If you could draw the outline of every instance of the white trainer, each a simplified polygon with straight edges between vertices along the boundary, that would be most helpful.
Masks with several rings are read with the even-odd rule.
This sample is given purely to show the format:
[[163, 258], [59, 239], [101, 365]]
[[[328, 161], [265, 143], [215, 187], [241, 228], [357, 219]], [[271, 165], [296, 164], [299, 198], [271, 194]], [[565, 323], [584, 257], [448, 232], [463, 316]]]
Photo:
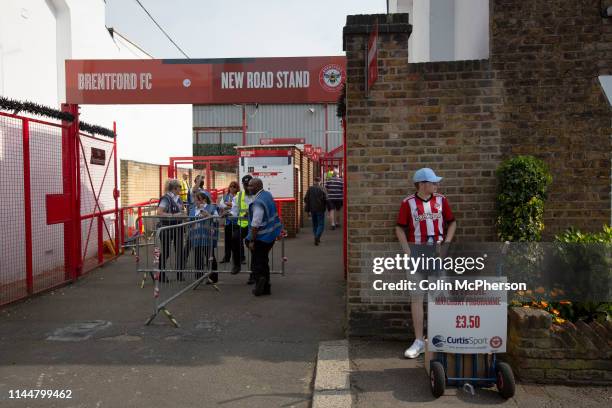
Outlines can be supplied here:
[[412, 359], [416, 358], [425, 351], [425, 345], [424, 341], [420, 339], [416, 339], [411, 346], [407, 349], [406, 349], [404, 354], [405, 358], [409, 358]]

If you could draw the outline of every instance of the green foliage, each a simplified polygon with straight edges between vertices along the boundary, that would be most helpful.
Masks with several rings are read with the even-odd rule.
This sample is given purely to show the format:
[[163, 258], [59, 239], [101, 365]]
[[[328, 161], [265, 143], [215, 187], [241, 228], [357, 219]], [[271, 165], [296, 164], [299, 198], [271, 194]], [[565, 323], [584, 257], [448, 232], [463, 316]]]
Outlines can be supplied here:
[[602, 232], [592, 233], [583, 233], [573, 227], [560, 234], [555, 237], [555, 240], [559, 242], [570, 243], [612, 243], [612, 226], [604, 225]]
[[547, 197], [547, 190], [552, 181], [552, 177], [545, 163], [533, 156], [519, 156], [505, 161], [498, 168], [496, 172], [498, 183], [497, 206], [498, 214], [496, 223], [499, 237], [502, 241], [522, 242], [539, 241], [544, 227], [543, 219], [544, 203]]
[[[611, 281], [612, 245], [612, 227], [604, 225], [602, 231], [591, 233], [584, 233], [574, 228], [570, 228], [561, 234], [557, 235], [554, 239], [560, 244], [557, 249], [557, 253], [560, 258], [573, 272], [570, 277], [572, 285], [578, 289], [582, 286], [587, 289], [580, 297], [589, 298], [589, 294], [596, 290], [602, 290], [605, 294], [609, 289], [609, 285]], [[593, 320], [604, 321], [612, 318], [612, 302], [585, 301], [566, 304], [565, 308], [560, 308], [562, 317], [571, 321], [583, 320], [588, 322]], [[596, 297], [602, 299], [601, 295]]]

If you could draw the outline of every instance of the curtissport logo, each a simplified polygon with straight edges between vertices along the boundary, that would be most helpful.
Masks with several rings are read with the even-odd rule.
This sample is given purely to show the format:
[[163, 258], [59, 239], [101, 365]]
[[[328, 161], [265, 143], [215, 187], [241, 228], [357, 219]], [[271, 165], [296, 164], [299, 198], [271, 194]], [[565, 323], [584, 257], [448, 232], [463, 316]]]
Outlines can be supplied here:
[[440, 335], [435, 335], [432, 340], [432, 344], [436, 347], [440, 348], [444, 346], [445, 342], [444, 341], [444, 337]]
[[319, 78], [321, 86], [328, 92], [334, 92], [338, 90], [340, 86], [344, 81], [344, 74], [343, 69], [340, 65], [334, 64], [330, 64], [323, 67], [320, 72]]
[[503, 342], [502, 338], [498, 336], [495, 336], [491, 338], [490, 343], [489, 343], [492, 348], [499, 348], [502, 346]]
[[448, 336], [445, 341], [448, 345], [470, 345], [474, 346], [487, 344], [489, 339], [485, 337], [486, 338], [463, 337], [454, 337]]

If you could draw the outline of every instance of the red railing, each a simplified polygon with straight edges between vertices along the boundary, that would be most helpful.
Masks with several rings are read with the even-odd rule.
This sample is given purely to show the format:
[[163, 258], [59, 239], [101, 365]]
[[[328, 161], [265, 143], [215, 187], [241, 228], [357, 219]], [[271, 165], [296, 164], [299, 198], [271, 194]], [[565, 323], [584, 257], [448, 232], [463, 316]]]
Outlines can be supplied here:
[[[107, 139], [79, 132], [78, 105], [63, 105], [62, 109], [76, 118], [70, 122], [56, 123], [0, 111], [0, 171], [15, 186], [23, 186], [24, 189], [11, 187], [11, 197], [4, 212], [5, 216], [0, 216], [0, 228], [8, 239], [0, 241], [0, 250], [5, 260], [0, 271], [0, 306], [62, 285], [75, 280], [84, 273], [116, 257], [119, 252], [119, 211], [117, 180], [116, 139]], [[91, 157], [98, 153], [104, 150], [103, 163]], [[105, 241], [112, 257], [105, 257]], [[97, 247], [89, 244], [97, 240]], [[85, 230], [82, 225], [89, 224]]]

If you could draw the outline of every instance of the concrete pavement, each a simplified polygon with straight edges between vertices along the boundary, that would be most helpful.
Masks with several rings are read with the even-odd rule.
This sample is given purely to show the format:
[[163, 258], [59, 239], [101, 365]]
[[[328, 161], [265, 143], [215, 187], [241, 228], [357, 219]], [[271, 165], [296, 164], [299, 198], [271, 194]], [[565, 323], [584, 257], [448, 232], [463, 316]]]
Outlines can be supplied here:
[[[272, 276], [272, 296], [256, 298], [250, 293], [252, 287], [245, 285], [247, 274], [221, 275], [220, 293], [203, 286], [172, 303], [169, 307], [181, 324], [181, 328], [173, 328], [162, 315], [149, 327], [142, 326], [152, 308], [152, 291], [150, 286], [140, 290], [140, 276], [136, 275], [134, 257], [127, 255], [109, 265], [93, 272], [75, 284], [0, 310], [0, 407], [310, 407], [315, 363], [320, 341], [342, 339], [344, 334], [344, 282], [342, 274], [341, 230], [324, 232], [323, 245], [314, 247], [309, 229], [303, 229], [298, 238], [287, 241], [287, 276]], [[37, 389], [72, 390], [72, 400], [25, 400], [9, 399], [9, 390]]]
[[496, 389], [477, 389], [474, 396], [456, 388], [449, 387], [441, 398], [435, 399], [431, 394], [423, 358], [408, 360], [403, 358], [403, 351], [409, 344], [398, 342], [370, 341], [351, 340], [350, 345], [351, 374], [350, 378], [353, 395], [353, 407], [358, 408], [390, 408], [415, 407], [430, 408], [455, 407], [519, 407], [523, 408], [558, 407], [576, 408], [581, 407], [612, 407], [612, 387], [575, 387], [527, 384], [517, 384], [517, 392], [513, 399], [505, 400], [498, 394]]

